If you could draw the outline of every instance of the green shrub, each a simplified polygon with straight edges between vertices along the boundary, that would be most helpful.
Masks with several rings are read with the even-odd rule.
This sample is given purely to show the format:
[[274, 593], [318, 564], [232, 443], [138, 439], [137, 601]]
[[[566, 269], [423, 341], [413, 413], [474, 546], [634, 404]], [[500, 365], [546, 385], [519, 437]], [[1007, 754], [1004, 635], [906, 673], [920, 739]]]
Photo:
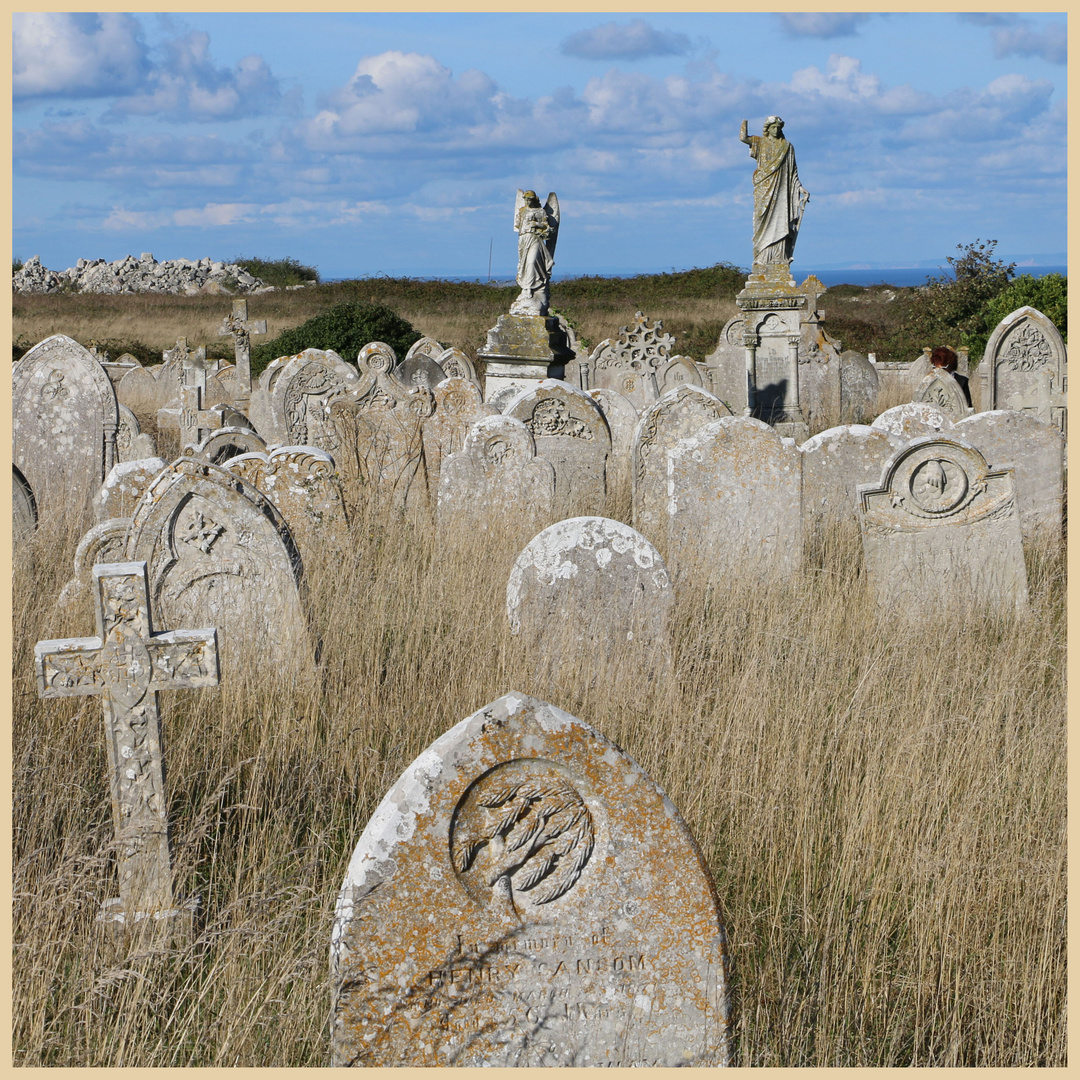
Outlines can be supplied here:
[[1030, 306], [1046, 315], [1054, 324], [1061, 334], [1063, 339], [1067, 341], [1067, 275], [1051, 274], [1037, 278], [1026, 274], [1018, 277], [986, 304], [984, 313], [985, 321], [991, 331], [1004, 318], [1012, 312], [1023, 306]]
[[241, 255], [230, 261], [246, 269], [248, 273], [277, 288], [283, 288], [312, 282], [318, 283], [320, 279], [317, 268], [305, 265], [293, 258], [267, 259], [256, 257], [247, 258]]
[[391, 346], [400, 360], [423, 335], [391, 309], [379, 303], [347, 301], [320, 313], [299, 326], [285, 331], [271, 341], [253, 346], [251, 352], [252, 374], [261, 372], [276, 358], [295, 354], [309, 348], [333, 350], [350, 362], [354, 362], [361, 348], [372, 341], [381, 341]]
[[14, 255], [12, 265], [12, 273], [15, 274], [23, 267], [24, 263], [20, 255]]

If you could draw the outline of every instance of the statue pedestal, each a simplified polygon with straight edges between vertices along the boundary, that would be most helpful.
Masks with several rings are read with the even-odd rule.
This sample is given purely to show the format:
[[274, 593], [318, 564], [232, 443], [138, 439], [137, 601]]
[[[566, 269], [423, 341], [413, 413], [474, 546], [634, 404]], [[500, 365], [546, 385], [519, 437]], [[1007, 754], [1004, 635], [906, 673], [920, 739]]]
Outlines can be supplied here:
[[499, 317], [496, 326], [488, 330], [486, 345], [476, 354], [484, 375], [484, 401], [500, 406], [521, 390], [530, 387], [546, 378], [563, 379], [566, 362], [575, 355], [565, 330], [557, 317], [532, 315], [505, 315]]

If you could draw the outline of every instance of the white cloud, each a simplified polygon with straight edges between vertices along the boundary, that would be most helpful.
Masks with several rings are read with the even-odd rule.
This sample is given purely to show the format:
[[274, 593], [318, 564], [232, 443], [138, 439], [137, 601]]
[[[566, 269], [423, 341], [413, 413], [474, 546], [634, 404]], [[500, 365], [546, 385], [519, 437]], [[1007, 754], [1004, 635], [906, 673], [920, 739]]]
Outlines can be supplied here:
[[13, 95], [15, 99], [50, 96], [97, 97], [127, 93], [139, 86], [149, 66], [140, 27], [132, 16], [124, 14], [79, 14], [44, 12], [27, 12], [13, 14]]
[[248, 117], [282, 111], [289, 104], [283, 96], [278, 80], [261, 57], [253, 55], [242, 58], [232, 70], [215, 65], [209, 53], [210, 37], [205, 32], [195, 31], [165, 43], [165, 58], [149, 75], [145, 90], [115, 101], [106, 120], [129, 114], [153, 115], [163, 119], [212, 121]]
[[993, 34], [996, 56], [1000, 58], [1011, 55], [1028, 56], [1036, 56], [1054, 64], [1065, 64], [1067, 60], [1067, 32], [1065, 23], [1050, 23], [1038, 30], [1025, 19], [1017, 25], [1007, 26], [995, 30]]
[[783, 13], [778, 16], [787, 34], [794, 37], [804, 37], [831, 38], [855, 35], [860, 24], [867, 20], [870, 16], [863, 13]]
[[589, 59], [613, 59], [632, 60], [671, 55], [685, 55], [691, 50], [690, 38], [683, 34], [658, 30], [641, 19], [634, 19], [629, 24], [606, 23], [574, 33], [562, 41], [561, 50], [564, 55], [576, 56]]

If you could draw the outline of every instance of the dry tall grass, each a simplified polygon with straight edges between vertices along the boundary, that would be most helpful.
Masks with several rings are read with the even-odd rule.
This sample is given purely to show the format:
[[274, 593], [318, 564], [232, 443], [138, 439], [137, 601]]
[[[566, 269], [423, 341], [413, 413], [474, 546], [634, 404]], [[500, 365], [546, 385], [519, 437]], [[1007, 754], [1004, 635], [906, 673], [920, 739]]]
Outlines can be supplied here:
[[35, 640], [93, 632], [93, 614], [52, 610], [84, 523], [73, 514], [51, 516], [15, 563], [13, 1058], [36, 1066], [323, 1065], [328, 1059], [327, 955], [334, 897], [353, 846], [387, 787], [426, 745], [460, 719], [509, 690], [528, 691], [586, 720], [626, 749], [666, 789], [699, 840], [716, 880], [732, 952], [738, 1063], [749, 1065], [1063, 1065], [1065, 1061], [1065, 858], [1064, 561], [1059, 546], [1029, 553], [1034, 614], [1027, 620], [944, 611], [913, 633], [869, 601], [853, 532], [841, 530], [818, 539], [802, 576], [749, 592], [736, 580], [714, 590], [678, 589], [671, 677], [643, 686], [632, 669], [594, 683], [587, 658], [557, 684], [538, 684], [507, 624], [503, 597], [511, 561], [526, 537], [459, 536], [438, 544], [426, 523], [362, 512], [351, 527], [351, 556], [306, 565], [313, 622], [322, 641], [321, 666], [307, 682], [287, 683], [275, 670], [227, 673], [219, 689], [165, 693], [161, 698], [178, 892], [203, 899], [194, 940], [116, 952], [94, 925], [98, 904], [116, 893], [101, 703], [97, 698], [38, 699], [31, 668]]

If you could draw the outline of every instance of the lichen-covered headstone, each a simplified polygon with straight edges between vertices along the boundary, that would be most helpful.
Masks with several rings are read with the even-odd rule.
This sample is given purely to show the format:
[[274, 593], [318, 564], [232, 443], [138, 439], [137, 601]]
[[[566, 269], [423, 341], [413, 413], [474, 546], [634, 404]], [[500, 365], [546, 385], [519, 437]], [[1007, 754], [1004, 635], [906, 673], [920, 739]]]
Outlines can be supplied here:
[[992, 332], [984, 351], [983, 364], [989, 367], [989, 410], [1011, 409], [1028, 412], [1064, 432], [1066, 428], [1067, 388], [1067, 357], [1064, 343], [1055, 325], [1046, 315], [1031, 307], [1025, 306], [1007, 315]]
[[222, 464], [229, 459], [240, 454], [265, 452], [267, 448], [265, 440], [254, 431], [242, 427], [224, 426], [213, 431], [199, 444], [188, 452], [192, 455], [205, 459], [214, 464]]
[[612, 450], [609, 462], [609, 488], [613, 485], [628, 492], [631, 485], [631, 465], [633, 438], [639, 418], [639, 413], [630, 400], [617, 391], [604, 387], [588, 390], [588, 395], [599, 405], [610, 430], [612, 441]]
[[409, 766], [375, 811], [353, 853], [337, 903], [331, 946], [331, 1064], [366, 1066], [712, 1066], [729, 1064], [731, 1036], [726, 944], [714, 887], [701, 853], [674, 805], [633, 760], [596, 730], [557, 708], [512, 692], [476, 712], [440, 737]]
[[845, 424], [866, 424], [873, 418], [880, 389], [880, 379], [874, 364], [864, 355], [854, 350], [845, 350], [839, 357], [840, 369], [841, 417]]
[[1005, 409], [974, 414], [958, 422], [951, 434], [975, 447], [992, 468], [1011, 468], [1022, 532], [1025, 538], [1035, 539], [1040, 533], [1052, 537], [1061, 537], [1064, 502], [1065, 437], [1057, 427], [1025, 411]]
[[149, 564], [151, 598], [162, 626], [217, 625], [220, 634], [223, 662], [229, 670], [257, 670], [261, 663], [276, 669], [310, 665], [312, 653], [300, 589], [302, 566], [297, 547], [284, 518], [272, 502], [253, 485], [222, 468], [193, 457], [181, 457], [156, 477], [135, 509], [126, 549], [126, 557]]
[[342, 490], [333, 457], [314, 447], [298, 446], [294, 447], [276, 447], [265, 452], [251, 452], [231, 457], [222, 464], [225, 469], [249, 482], [270, 499], [281, 513], [305, 558], [323, 545], [343, 546], [347, 531], [347, 521]]
[[310, 445], [332, 452], [337, 447], [337, 436], [329, 415], [329, 404], [333, 398], [355, 387], [360, 380], [357, 371], [332, 350], [307, 349], [291, 358], [274, 377], [269, 396], [269, 426], [258, 429], [265, 439], [289, 445]]
[[633, 520], [635, 528], [662, 544], [666, 539], [667, 453], [681, 439], [696, 434], [707, 424], [731, 414], [723, 402], [704, 389], [696, 386], [682, 386], [669, 391], [643, 411], [635, 430], [631, 450], [633, 505]]
[[670, 618], [674, 597], [666, 566], [653, 544], [625, 523], [602, 517], [579, 517], [559, 521], [543, 530], [528, 543], [515, 560], [507, 585], [507, 611], [512, 634], [520, 636], [527, 651], [536, 658], [538, 669], [549, 672], [598, 669], [611, 660], [634, 671], [636, 679], [653, 679], [670, 665]]
[[879, 602], [902, 617], [916, 619], [928, 612], [982, 605], [1019, 613], [1027, 609], [1028, 595], [1019, 517], [1010, 470], [991, 469], [977, 449], [955, 437], [929, 436], [912, 440], [889, 460], [878, 483], [859, 486], [861, 526], [867, 575]]
[[95, 519], [99, 522], [114, 518], [130, 518], [150, 483], [160, 472], [168, 467], [168, 462], [158, 456], [127, 461], [122, 461], [113, 466], [94, 500]]
[[959, 381], [949, 372], [942, 368], [934, 368], [921, 379], [912, 396], [912, 402], [927, 402], [938, 406], [954, 423], [973, 413]]
[[470, 358], [460, 349], [452, 347], [443, 351], [434, 357], [447, 378], [460, 378], [467, 379], [479, 385], [476, 369]]
[[764, 422], [744, 417], [726, 417], [704, 426], [696, 436], [679, 441], [668, 454], [668, 562], [677, 580], [688, 574], [703, 577], [737, 573], [745, 583], [775, 575], [790, 576], [798, 570], [802, 556], [801, 458], [793, 439], [783, 438]]
[[90, 594], [93, 574], [95, 566], [123, 560], [132, 518], [128, 516], [101, 520], [87, 531], [81, 538], [77, 546], [74, 558], [74, 574], [63, 587], [57, 601], [59, 608], [65, 608], [83, 603]]
[[908, 440], [929, 435], [946, 433], [952, 430], [953, 421], [939, 406], [929, 402], [919, 402], [902, 404], [886, 410], [871, 423], [870, 427]]
[[395, 368], [393, 374], [403, 386], [410, 388], [417, 386], [423, 386], [432, 391], [447, 375], [433, 357], [422, 353], [418, 353], [406, 358]]
[[523, 532], [530, 533], [550, 522], [553, 515], [555, 472], [550, 462], [538, 457], [532, 436], [520, 420], [497, 414], [477, 420], [467, 432], [462, 450], [443, 459], [438, 494], [438, 527], [441, 534], [457, 528], [465, 535], [489, 532], [513, 538]]
[[604, 508], [606, 493], [606, 469], [611, 450], [611, 434], [598, 404], [580, 390], [560, 380], [546, 379], [535, 386], [519, 393], [505, 406], [504, 413], [522, 421], [533, 437], [538, 455], [551, 462], [556, 472], [556, 511], [561, 514], [596, 513]]
[[116, 458], [116, 442], [119, 418], [116, 394], [100, 363], [75, 340], [58, 333], [37, 344], [23, 356], [13, 372], [12, 421], [13, 460], [34, 491], [39, 511], [51, 507], [81, 511], [95, 495]]
[[853, 424], [831, 428], [814, 436], [799, 447], [802, 460], [802, 502], [804, 526], [807, 530], [842, 521], [857, 522], [859, 499], [856, 490], [859, 484], [872, 482], [880, 478], [884, 465], [904, 441], [899, 437], [866, 425]]
[[467, 379], [454, 377], [441, 380], [433, 389], [434, 411], [424, 422], [422, 430], [424, 459], [429, 489], [437, 493], [442, 463], [449, 455], [462, 449], [466, 435], [473, 423], [485, 416], [498, 415], [497, 407], [484, 403], [482, 391], [476, 384]]

